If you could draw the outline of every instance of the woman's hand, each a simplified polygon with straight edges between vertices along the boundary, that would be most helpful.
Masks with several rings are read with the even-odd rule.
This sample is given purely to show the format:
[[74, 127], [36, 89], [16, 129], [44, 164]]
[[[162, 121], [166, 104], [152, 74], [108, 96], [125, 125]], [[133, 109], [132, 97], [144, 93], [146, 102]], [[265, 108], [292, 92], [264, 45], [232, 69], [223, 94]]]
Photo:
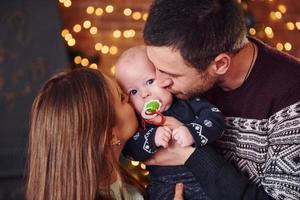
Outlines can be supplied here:
[[177, 183], [175, 189], [175, 193], [174, 200], [184, 200], [183, 195], [183, 184], [181, 183]]
[[168, 148], [162, 148], [159, 150], [150, 158], [144, 163], [147, 165], [174, 165], [183, 165], [193, 152], [194, 152], [195, 148], [190, 146], [186, 147], [182, 147], [173, 140], [172, 140], [169, 145]]

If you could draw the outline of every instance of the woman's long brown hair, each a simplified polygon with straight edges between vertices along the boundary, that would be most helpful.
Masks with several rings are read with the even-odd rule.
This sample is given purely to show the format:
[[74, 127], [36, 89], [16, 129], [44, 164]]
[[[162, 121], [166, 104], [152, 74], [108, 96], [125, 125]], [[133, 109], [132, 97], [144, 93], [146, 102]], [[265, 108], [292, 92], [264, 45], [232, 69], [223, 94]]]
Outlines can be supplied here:
[[[115, 124], [115, 114], [113, 104], [112, 95], [103, 75], [99, 72], [95, 70], [84, 68], [80, 68], [72, 71], [59, 74], [47, 81], [40, 91], [35, 99], [32, 107], [31, 116], [27, 169], [27, 183], [26, 198], [29, 200], [48, 200], [111, 199], [109, 191], [109, 187], [112, 165], [107, 157], [112, 155], [112, 151], [109, 151], [112, 134], [112, 128]], [[99, 192], [99, 184], [107, 186], [104, 194]], [[108, 183], [103, 183], [104, 179]]]

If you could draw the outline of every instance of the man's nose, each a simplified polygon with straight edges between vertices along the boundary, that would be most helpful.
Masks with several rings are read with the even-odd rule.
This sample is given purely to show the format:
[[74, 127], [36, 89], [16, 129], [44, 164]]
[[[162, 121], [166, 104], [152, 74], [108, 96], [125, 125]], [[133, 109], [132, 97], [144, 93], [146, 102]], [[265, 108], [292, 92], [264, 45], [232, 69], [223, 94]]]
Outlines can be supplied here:
[[161, 72], [160, 71], [156, 69], [156, 81], [158, 86], [164, 88], [166, 88], [172, 85], [173, 83], [172, 79], [166, 74]]

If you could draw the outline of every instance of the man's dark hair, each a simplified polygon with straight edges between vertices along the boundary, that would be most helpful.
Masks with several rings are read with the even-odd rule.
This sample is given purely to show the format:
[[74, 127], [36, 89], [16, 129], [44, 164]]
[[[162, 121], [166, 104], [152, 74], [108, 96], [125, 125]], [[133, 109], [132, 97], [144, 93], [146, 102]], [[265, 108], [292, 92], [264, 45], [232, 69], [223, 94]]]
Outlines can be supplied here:
[[155, 0], [151, 6], [144, 30], [144, 40], [147, 46], [167, 46], [179, 50], [186, 63], [202, 71], [221, 52], [234, 53], [238, 51], [244, 44], [246, 36], [246, 30], [243, 13], [239, 4], [234, 0]]

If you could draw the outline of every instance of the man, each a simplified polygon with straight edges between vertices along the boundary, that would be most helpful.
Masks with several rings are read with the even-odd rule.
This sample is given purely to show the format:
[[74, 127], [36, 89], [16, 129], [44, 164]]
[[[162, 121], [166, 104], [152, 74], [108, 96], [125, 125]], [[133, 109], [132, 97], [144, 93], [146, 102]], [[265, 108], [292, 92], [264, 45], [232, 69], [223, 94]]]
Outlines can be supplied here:
[[[157, 84], [166, 88], [179, 98], [186, 99], [203, 94], [224, 113], [226, 120], [226, 130], [222, 137], [215, 147], [222, 155], [236, 167], [237, 172], [232, 166], [221, 159], [212, 148], [205, 148], [194, 151], [186, 161], [182, 158], [184, 163], [194, 174], [208, 195], [213, 199], [300, 199], [300, 62], [294, 58], [270, 47], [256, 39], [247, 37], [247, 33], [242, 12], [238, 4], [233, 0], [155, 0], [151, 7], [144, 31], [144, 39], [147, 46], [147, 55], [156, 67]], [[195, 154], [200, 154], [205, 161], [199, 160], [196, 166], [190, 165], [191, 161], [195, 162]], [[164, 160], [158, 161], [154, 159], [147, 164], [165, 164]], [[170, 163], [171, 156], [167, 153], [168, 161]]]

